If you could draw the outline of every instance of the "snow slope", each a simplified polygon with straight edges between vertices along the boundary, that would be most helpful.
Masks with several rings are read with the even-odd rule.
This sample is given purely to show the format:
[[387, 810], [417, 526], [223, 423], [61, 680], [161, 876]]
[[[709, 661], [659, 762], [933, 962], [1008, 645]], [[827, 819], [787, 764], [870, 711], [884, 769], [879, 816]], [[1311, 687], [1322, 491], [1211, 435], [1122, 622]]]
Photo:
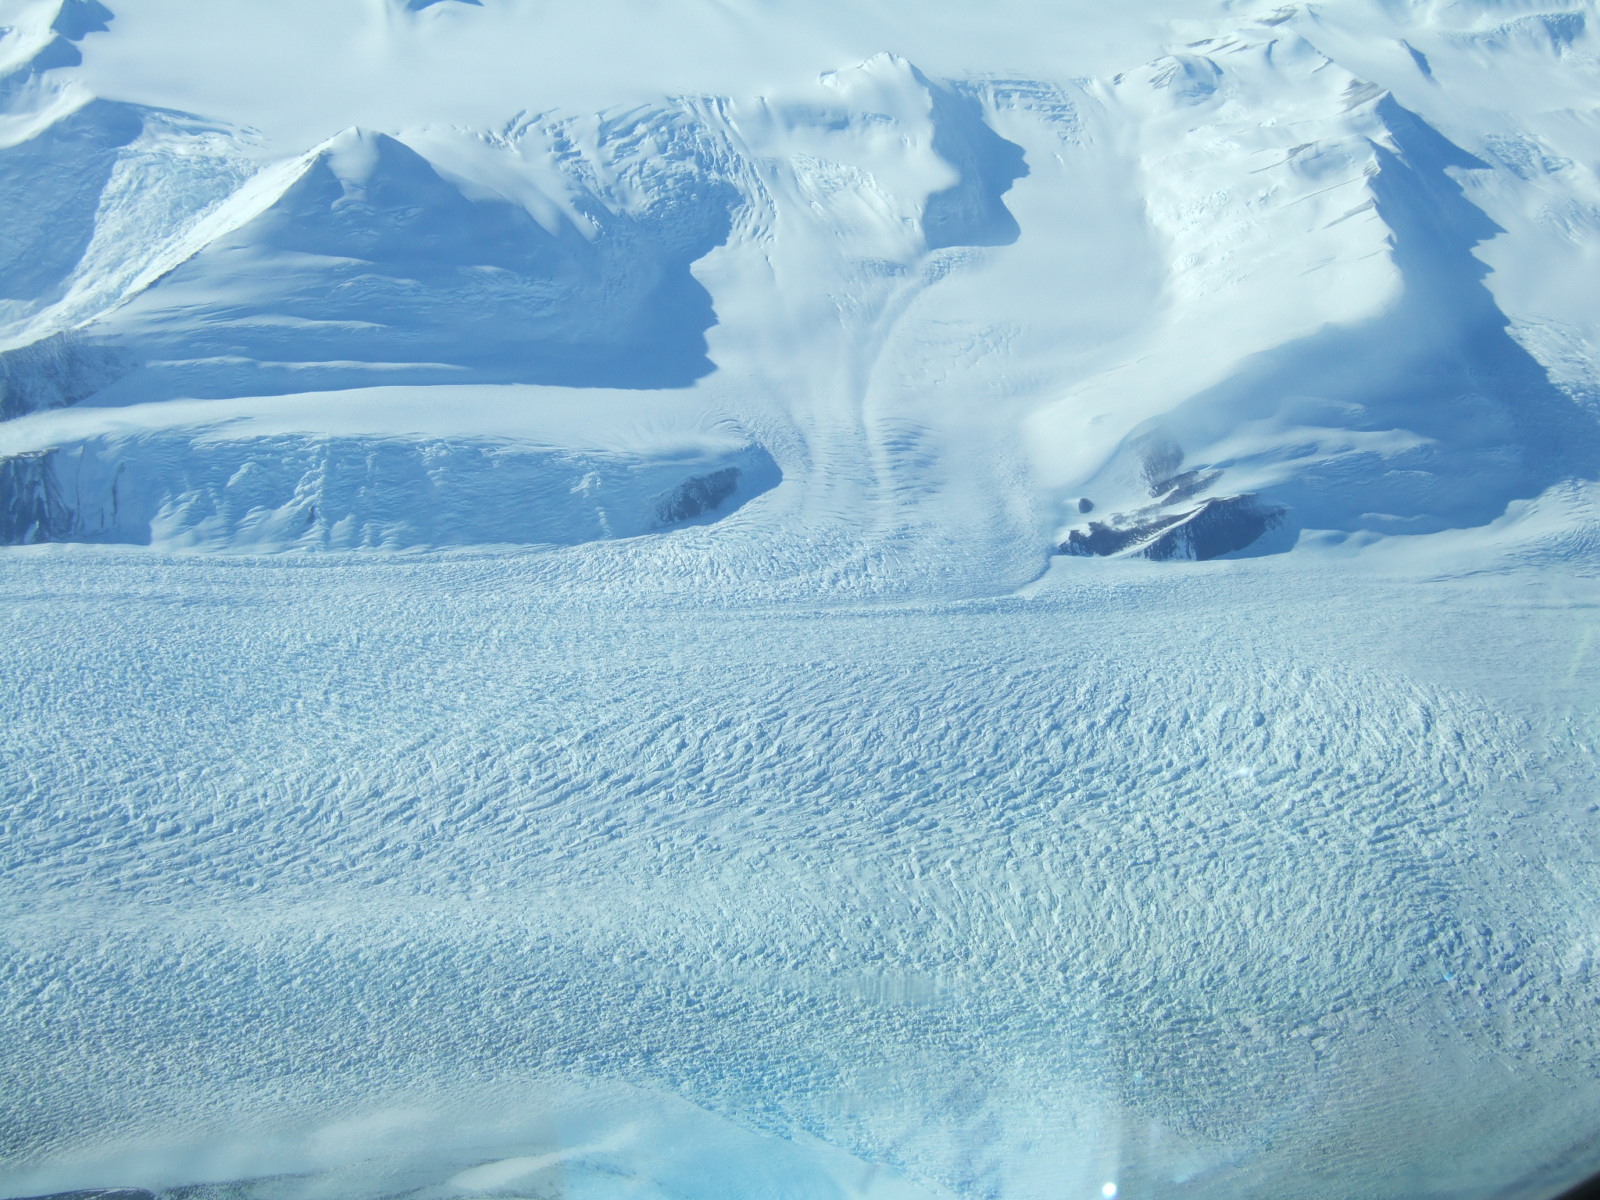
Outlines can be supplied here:
[[312, 0], [0, 0], [0, 581], [5, 972], [0, 1187], [10, 1197], [122, 1186], [168, 1197], [485, 1196], [1546, 1196], [1597, 1159], [1593, 835], [1600, 322], [1591, 277], [1600, 239], [1599, 15], [1587, 0], [1331, 0], [1323, 4], [898, 3]]

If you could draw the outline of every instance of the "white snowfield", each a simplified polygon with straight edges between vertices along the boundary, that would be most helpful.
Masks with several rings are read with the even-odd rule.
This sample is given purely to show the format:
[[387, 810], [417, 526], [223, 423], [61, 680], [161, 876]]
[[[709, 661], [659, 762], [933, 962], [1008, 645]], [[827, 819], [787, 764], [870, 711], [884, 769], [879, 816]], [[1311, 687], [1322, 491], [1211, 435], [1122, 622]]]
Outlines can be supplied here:
[[1600, 13], [1586, 0], [1329, 0], [1325, 3], [747, 0], [0, 0], [0, 1167], [0, 1195], [141, 1200], [585, 1200], [1547, 1197], [1600, 1165], [1600, 61]]

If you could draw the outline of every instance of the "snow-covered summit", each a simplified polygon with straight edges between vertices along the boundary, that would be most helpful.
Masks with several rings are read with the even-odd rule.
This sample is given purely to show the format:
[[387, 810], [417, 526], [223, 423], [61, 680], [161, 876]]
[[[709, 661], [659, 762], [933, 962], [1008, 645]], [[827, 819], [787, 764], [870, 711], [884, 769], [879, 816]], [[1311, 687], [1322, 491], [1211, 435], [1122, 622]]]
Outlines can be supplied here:
[[[509, 89], [500, 123], [357, 126], [273, 160], [272, 138], [132, 99], [89, 95], [75, 40], [111, 27], [109, 11], [76, 1], [25, 7], [6, 43], [24, 57], [3, 174], [16, 218], [6, 231], [4, 411], [406, 384], [507, 383], [559, 388], [698, 389], [740, 423], [784, 427], [791, 490], [853, 498], [796, 502], [826, 524], [850, 504], [871, 506], [889, 526], [948, 543], [995, 496], [994, 461], [1030, 461], [1031, 528], [1008, 527], [997, 563], [1030, 541], [1039, 555], [1097, 525], [1127, 549], [1209, 501], [1249, 495], [1286, 530], [1409, 532], [1485, 523], [1564, 478], [1592, 472], [1591, 419], [1526, 348], [1540, 340], [1499, 307], [1477, 252], [1504, 231], [1462, 182], [1496, 173], [1491, 160], [1428, 123], [1426, 102], [1487, 54], [1528, 61], [1579, 57], [1589, 37], [1584, 11], [1397, 10], [1391, 54], [1346, 55], [1337, 22], [1358, 12], [1263, 8], [1101, 79], [935, 78], [892, 52], [750, 94], [668, 97], [599, 112], [532, 111]], [[980, 395], [1020, 437], [973, 453], [967, 414]], [[481, 30], [439, 36], [499, 39], [541, 20], [513, 3], [484, 10]], [[1147, 446], [1177, 446], [1185, 486], [1146, 480]], [[965, 481], [947, 520], [927, 497], [923, 472]], [[954, 376], [934, 364], [1002, 343]], [[411, 34], [374, 25], [399, 56]], [[256, 123], [276, 127], [269, 93]]]
[[[926, 347], [935, 326], [958, 348], [987, 323], [1039, 360], [999, 401], [1025, 435], [1042, 525], [1007, 533], [1039, 549], [1096, 525], [1127, 549], [1210, 501], [1242, 496], [1292, 530], [1412, 532], [1485, 522], [1590, 462], [1584, 415], [1508, 334], [1474, 250], [1499, 231], [1451, 174], [1491, 169], [1316, 42], [1321, 20], [1275, 10], [1100, 81], [937, 81], [893, 53], [757, 95], [670, 99], [595, 115], [516, 112], [490, 129], [434, 124], [385, 132], [350, 129], [275, 164], [224, 125], [120, 100], [91, 99], [43, 114], [5, 154], [19, 221], [11, 226], [5, 411], [398, 384], [484, 383], [744, 392], [735, 419], [771, 423], [745, 384], [792, 363], [773, 396], [807, 457], [790, 461], [791, 486], [891, 507], [890, 524], [939, 528], [929, 501], [898, 511], [933, 451], [942, 472], [992, 496], [983, 457], [959, 452], [966, 418], [894, 365], [903, 344]], [[1142, 219], [1075, 202], [1065, 223], [1049, 207], [1091, 177], [1102, 192], [1138, 198]], [[34, 25], [83, 37], [110, 14], [71, 5], [28, 9]], [[1148, 445], [1176, 446], [1186, 484], [1147, 480]], [[47, 44], [29, 70], [60, 87], [77, 60], [55, 64]], [[1408, 40], [1401, 68], [1438, 87], [1429, 57]], [[851, 430], [838, 419], [861, 404], [895, 413]], [[1091, 242], [1115, 268], [1073, 280]], [[910, 425], [919, 451], [902, 460], [885, 428]], [[1581, 13], [1563, 41], [1524, 49], [1566, 54], [1583, 39]], [[957, 384], [968, 395], [996, 387], [981, 366]], [[1027, 196], [1037, 216], [1019, 222], [1010, 197]], [[1093, 522], [1075, 520], [1081, 498], [1099, 506]], [[63, 206], [61, 172], [76, 178]]]

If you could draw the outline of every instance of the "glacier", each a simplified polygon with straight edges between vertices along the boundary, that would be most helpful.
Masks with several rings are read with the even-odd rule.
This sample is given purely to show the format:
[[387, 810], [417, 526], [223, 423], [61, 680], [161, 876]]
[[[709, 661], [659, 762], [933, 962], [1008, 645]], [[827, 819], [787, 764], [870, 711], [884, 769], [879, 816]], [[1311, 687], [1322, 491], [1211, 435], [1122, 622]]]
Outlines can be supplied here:
[[1600, 121], [1600, 35], [1593, 0], [1148, 0], [1137, 5], [709, 0], [581, 6], [534, 0], [0, 0], [0, 933], [0, 1196], [114, 1200], [932, 1198], [1548, 1197], [1600, 1167], [1596, 812], [1600, 717]]

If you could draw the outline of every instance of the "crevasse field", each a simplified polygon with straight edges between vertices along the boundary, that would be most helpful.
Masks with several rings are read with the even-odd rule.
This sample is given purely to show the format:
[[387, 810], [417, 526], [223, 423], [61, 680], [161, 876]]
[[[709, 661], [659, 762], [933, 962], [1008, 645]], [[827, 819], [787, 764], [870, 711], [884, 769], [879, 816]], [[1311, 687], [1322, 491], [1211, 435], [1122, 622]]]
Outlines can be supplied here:
[[132, 1200], [1490, 1200], [1544, 1200], [1600, 1164], [1600, 18], [1591, 0], [1128, 0], [657, 0], [0, 0], [0, 1194]]

